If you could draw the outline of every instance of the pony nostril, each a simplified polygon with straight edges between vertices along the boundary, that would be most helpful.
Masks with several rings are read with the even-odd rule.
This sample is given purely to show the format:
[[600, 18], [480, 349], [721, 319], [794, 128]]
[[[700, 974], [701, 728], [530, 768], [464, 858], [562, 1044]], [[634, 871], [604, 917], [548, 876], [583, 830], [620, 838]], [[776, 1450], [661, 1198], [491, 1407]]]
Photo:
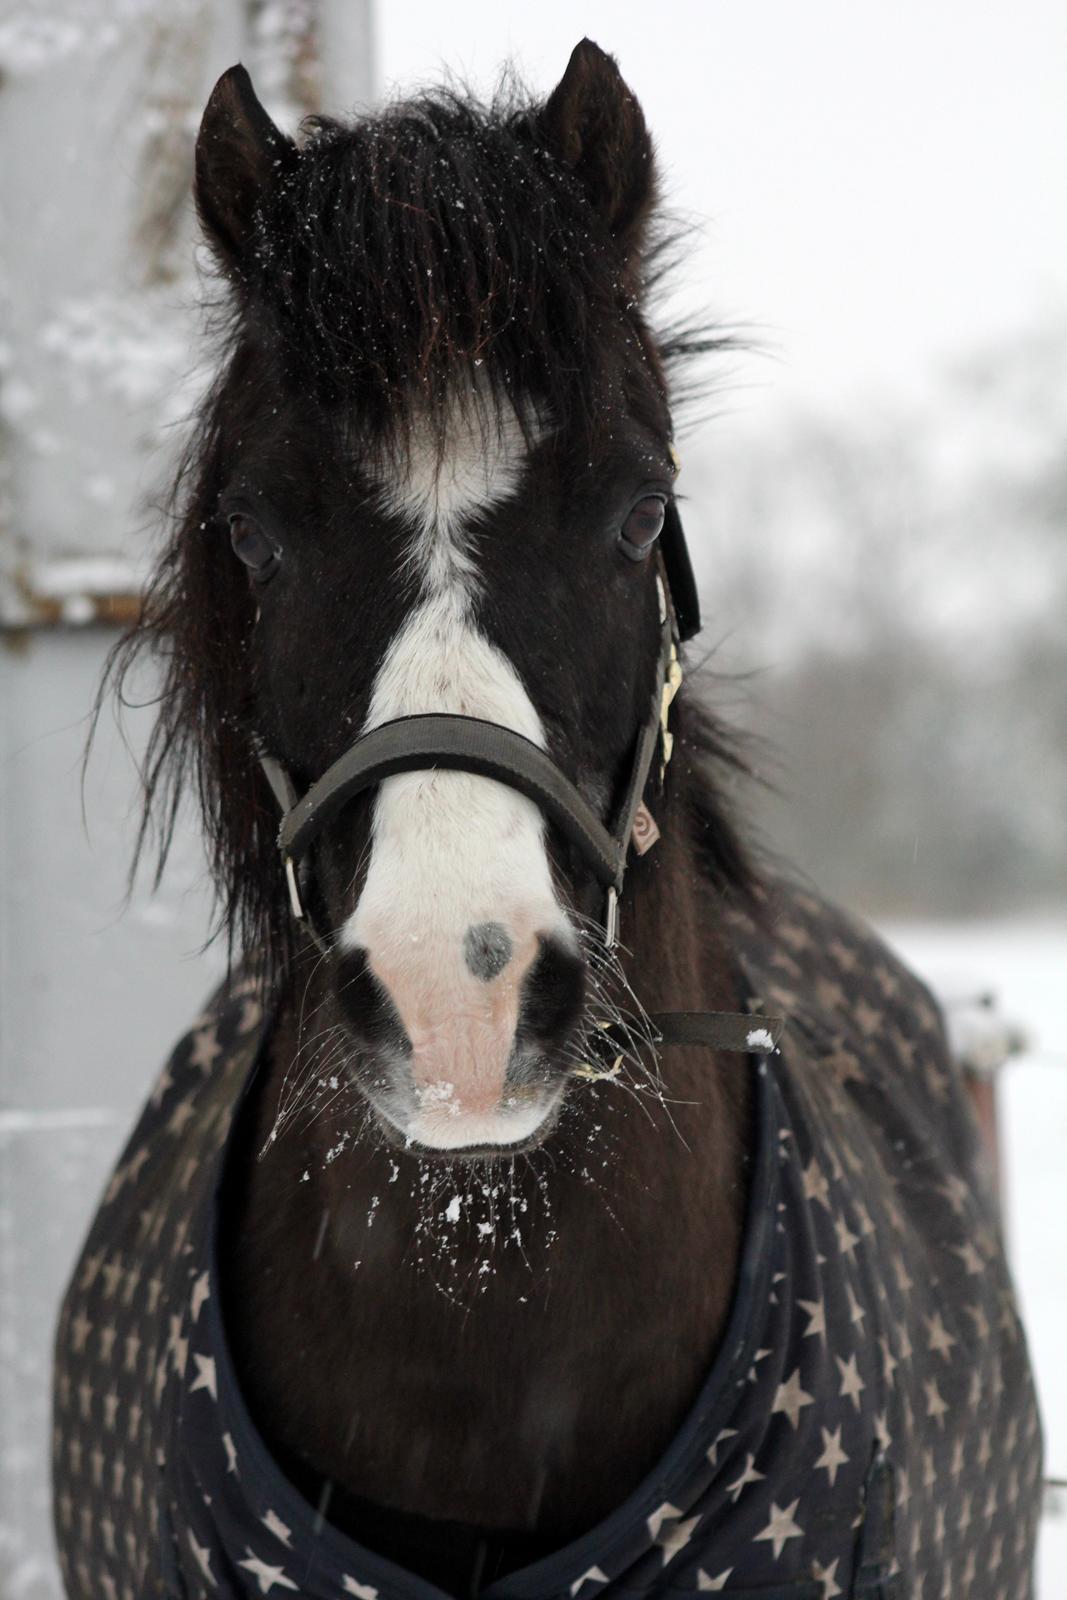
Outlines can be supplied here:
[[388, 992], [372, 971], [366, 949], [360, 948], [342, 953], [335, 968], [336, 992], [349, 1022], [358, 1037], [371, 1047], [385, 1048], [406, 1055], [410, 1053], [411, 1045], [402, 1022]]
[[519, 1038], [540, 1046], [558, 1041], [560, 1036], [577, 1023], [585, 1002], [585, 967], [582, 959], [559, 938], [541, 935], [539, 954], [524, 979], [519, 1024]]
[[501, 924], [494, 922], [484, 922], [468, 928], [463, 941], [464, 957], [467, 968], [473, 976], [485, 982], [489, 982], [498, 976], [510, 962], [513, 952], [512, 940]]

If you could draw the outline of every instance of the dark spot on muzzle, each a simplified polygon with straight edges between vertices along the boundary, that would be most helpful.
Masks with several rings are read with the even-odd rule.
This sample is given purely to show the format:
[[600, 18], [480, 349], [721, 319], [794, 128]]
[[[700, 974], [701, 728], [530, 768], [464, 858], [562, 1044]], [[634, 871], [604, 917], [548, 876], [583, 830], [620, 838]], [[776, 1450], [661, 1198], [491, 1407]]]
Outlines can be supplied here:
[[510, 962], [513, 952], [513, 943], [503, 926], [495, 922], [485, 922], [469, 927], [464, 937], [464, 957], [467, 968], [473, 976], [485, 982], [489, 982], [498, 976]]

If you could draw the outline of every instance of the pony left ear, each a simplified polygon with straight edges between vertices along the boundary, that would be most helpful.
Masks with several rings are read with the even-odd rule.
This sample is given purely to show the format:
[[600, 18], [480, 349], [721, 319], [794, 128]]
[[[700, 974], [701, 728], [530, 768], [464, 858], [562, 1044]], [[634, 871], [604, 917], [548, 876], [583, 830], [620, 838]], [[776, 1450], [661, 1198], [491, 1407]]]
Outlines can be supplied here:
[[574, 48], [563, 78], [546, 102], [540, 120], [542, 135], [555, 156], [575, 171], [590, 200], [629, 257], [640, 247], [642, 230], [655, 197], [654, 150], [641, 107], [623, 79], [614, 59], [586, 37]]
[[245, 260], [258, 211], [265, 197], [297, 157], [297, 146], [277, 128], [257, 98], [248, 71], [238, 63], [222, 75], [214, 87], [200, 125], [195, 152], [195, 194], [198, 213], [205, 232], [224, 266], [240, 271]]

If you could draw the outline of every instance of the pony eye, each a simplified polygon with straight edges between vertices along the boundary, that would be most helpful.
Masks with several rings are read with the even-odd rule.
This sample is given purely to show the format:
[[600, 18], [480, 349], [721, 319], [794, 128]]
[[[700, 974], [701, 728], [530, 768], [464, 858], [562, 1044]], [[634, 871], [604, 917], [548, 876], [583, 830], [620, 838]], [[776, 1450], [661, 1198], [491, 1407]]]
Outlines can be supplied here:
[[266, 534], [254, 518], [245, 513], [232, 513], [228, 518], [231, 546], [236, 556], [248, 569], [257, 582], [263, 583], [273, 576], [280, 563], [281, 552], [277, 546]]
[[665, 526], [666, 500], [658, 495], [647, 495], [638, 500], [627, 515], [620, 532], [619, 545], [624, 554], [636, 561], [645, 558]]

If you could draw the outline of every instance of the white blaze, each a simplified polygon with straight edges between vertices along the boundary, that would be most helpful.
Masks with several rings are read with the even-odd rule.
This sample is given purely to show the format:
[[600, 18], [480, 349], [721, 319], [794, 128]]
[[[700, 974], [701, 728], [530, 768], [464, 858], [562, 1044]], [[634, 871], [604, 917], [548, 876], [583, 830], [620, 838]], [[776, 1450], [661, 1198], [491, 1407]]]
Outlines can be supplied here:
[[[440, 770], [404, 773], [383, 782], [375, 804], [368, 871], [358, 904], [342, 932], [343, 945], [366, 948], [374, 974], [384, 983], [411, 1039], [414, 1097], [403, 1131], [421, 1142], [443, 1147], [521, 1141], [536, 1128], [548, 1109], [543, 1103], [508, 1106], [500, 1100], [519, 1009], [521, 980], [538, 953], [538, 935], [552, 932], [569, 940], [569, 926], [553, 892], [541, 814], [533, 803], [508, 787], [477, 776]], [[522, 479], [527, 451], [517, 419], [510, 413], [495, 431], [461, 418], [451, 427], [439, 472], [433, 439], [417, 435], [381, 494], [384, 506], [411, 525], [410, 562], [420, 578], [421, 596], [387, 651], [376, 678], [363, 731], [404, 715], [437, 712], [461, 714], [501, 724], [544, 746], [541, 722], [511, 661], [479, 631], [472, 613], [478, 582], [471, 537], [481, 514], [514, 494]], [[469, 927], [488, 922], [504, 927], [515, 952], [501, 974], [486, 983], [466, 970], [463, 939]]]

